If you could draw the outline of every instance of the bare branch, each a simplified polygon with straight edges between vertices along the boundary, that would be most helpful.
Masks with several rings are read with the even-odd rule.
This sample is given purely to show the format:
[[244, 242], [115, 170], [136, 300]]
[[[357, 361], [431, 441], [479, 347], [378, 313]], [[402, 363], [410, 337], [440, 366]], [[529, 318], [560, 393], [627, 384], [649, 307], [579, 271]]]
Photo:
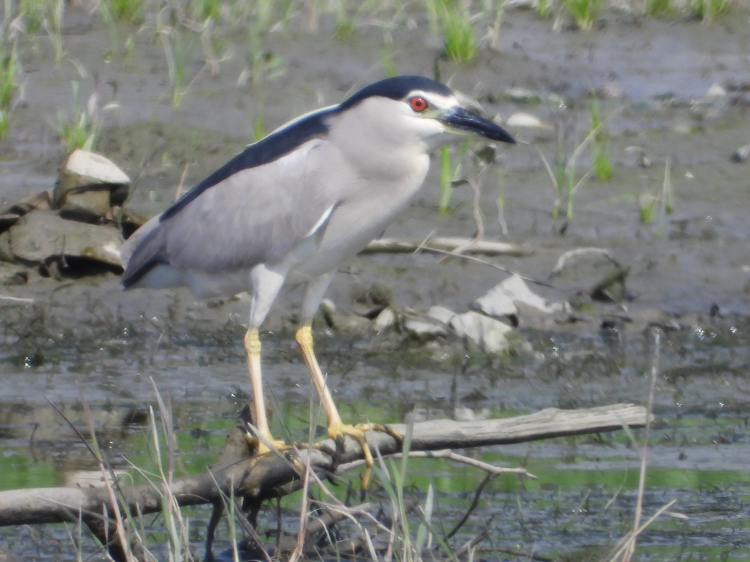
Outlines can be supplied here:
[[[462, 455], [455, 453], [449, 449], [434, 451], [411, 451], [408, 458], [439, 458], [451, 460], [479, 468], [493, 475], [506, 474], [517, 474], [532, 479], [538, 478], [523, 468], [512, 468], [500, 467], [487, 463]], [[342, 473], [366, 464], [364, 460], [358, 460], [339, 466], [337, 472]], [[388, 456], [395, 459], [402, 458], [403, 453], [398, 453]]]

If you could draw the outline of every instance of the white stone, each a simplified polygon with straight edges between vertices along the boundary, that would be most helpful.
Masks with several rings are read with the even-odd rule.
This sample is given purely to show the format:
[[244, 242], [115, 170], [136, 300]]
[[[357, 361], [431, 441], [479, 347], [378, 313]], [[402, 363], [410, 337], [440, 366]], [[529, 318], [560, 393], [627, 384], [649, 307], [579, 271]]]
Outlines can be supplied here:
[[58, 179], [54, 191], [54, 204], [56, 209], [62, 207], [69, 192], [78, 193], [90, 190], [103, 189], [113, 190], [120, 186], [126, 186], [130, 184], [130, 178], [117, 166], [112, 161], [101, 155], [79, 149], [73, 152], [63, 164], [60, 169]]
[[499, 284], [482, 297], [475, 301], [474, 306], [485, 314], [497, 318], [517, 314], [517, 304], [523, 304], [547, 314], [560, 310], [562, 306], [558, 303], [550, 303], [542, 297], [532, 292], [522, 278], [517, 275], [512, 275]]
[[405, 329], [411, 334], [420, 338], [429, 338], [449, 334], [449, 328], [444, 323], [426, 316], [418, 316], [410, 316], [405, 320], [404, 325]]
[[427, 311], [427, 316], [434, 319], [447, 325], [450, 321], [456, 314], [455, 312], [442, 306], [433, 306]]
[[705, 94], [705, 98], [716, 98], [725, 97], [727, 94], [726, 89], [717, 83], [713, 83]]
[[499, 354], [508, 350], [509, 344], [505, 334], [513, 330], [511, 327], [493, 318], [488, 317], [473, 311], [470, 311], [459, 315], [455, 315], [450, 322], [451, 327], [458, 336], [471, 340], [476, 345], [486, 353], [495, 354]]
[[130, 179], [120, 168], [107, 158], [98, 154], [78, 149], [71, 154], [63, 166], [63, 170], [68, 173], [76, 174], [90, 179], [91, 183], [108, 184], [116, 184], [121, 185], [130, 183]]
[[394, 325], [396, 321], [396, 316], [394, 311], [389, 306], [380, 312], [373, 322], [374, 328], [379, 332], [387, 329]]
[[531, 114], [523, 112], [516, 112], [509, 117], [505, 124], [510, 127], [529, 128], [550, 129], [551, 127], [549, 124], [545, 123], [537, 117]]

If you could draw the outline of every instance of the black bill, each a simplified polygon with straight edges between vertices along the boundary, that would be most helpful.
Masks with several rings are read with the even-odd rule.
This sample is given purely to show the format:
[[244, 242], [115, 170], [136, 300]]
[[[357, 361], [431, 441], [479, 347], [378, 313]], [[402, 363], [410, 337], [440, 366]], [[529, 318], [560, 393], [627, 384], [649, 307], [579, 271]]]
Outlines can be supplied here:
[[447, 126], [455, 130], [476, 134], [491, 140], [515, 144], [515, 141], [511, 135], [502, 128], [491, 121], [460, 107], [454, 107], [442, 113], [438, 116], [438, 120]]

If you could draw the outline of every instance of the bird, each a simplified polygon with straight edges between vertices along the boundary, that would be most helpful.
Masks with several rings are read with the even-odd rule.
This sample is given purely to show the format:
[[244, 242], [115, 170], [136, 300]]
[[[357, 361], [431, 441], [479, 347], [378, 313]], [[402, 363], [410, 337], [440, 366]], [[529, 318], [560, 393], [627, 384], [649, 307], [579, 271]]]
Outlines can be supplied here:
[[188, 287], [198, 299], [247, 293], [251, 294], [248, 328], [243, 339], [255, 409], [255, 435], [247, 434], [258, 455], [285, 444], [271, 436], [262, 391], [260, 327], [283, 286], [301, 283], [305, 285], [295, 338], [328, 419], [328, 436], [342, 444], [345, 434], [356, 438], [370, 467], [373, 461], [363, 433], [370, 429], [386, 430], [381, 426], [369, 424], [349, 425], [342, 421], [314, 352], [311, 322], [338, 267], [383, 233], [388, 224], [408, 206], [429, 173], [430, 152], [471, 135], [505, 143], [516, 143], [512, 136], [500, 126], [462, 107], [451, 87], [422, 76], [394, 76], [368, 85], [340, 103], [302, 115], [250, 145], [178, 199], [171, 207], [148, 221], [125, 242], [121, 252], [123, 289]]

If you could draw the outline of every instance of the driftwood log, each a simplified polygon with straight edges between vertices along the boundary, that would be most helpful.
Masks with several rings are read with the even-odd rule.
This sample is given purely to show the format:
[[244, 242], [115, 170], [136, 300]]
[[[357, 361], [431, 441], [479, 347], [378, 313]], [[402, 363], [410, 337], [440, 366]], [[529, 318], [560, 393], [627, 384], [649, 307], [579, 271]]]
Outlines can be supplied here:
[[[412, 426], [411, 451], [431, 451], [447, 449], [509, 444], [558, 437], [617, 430], [623, 427], [643, 427], [649, 417], [645, 408], [633, 405], [613, 405], [588, 409], [574, 410], [546, 409], [534, 414], [505, 419], [464, 422], [442, 420], [417, 423]], [[282, 455], [271, 453], [258, 457], [239, 459], [237, 452], [245, 447], [242, 432], [237, 428], [229, 437], [224, 453], [210, 469], [201, 475], [178, 478], [173, 481], [171, 492], [179, 505], [219, 504], [223, 495], [249, 498], [255, 502], [284, 495], [294, 490], [288, 485], [299, 477], [292, 463]], [[109, 495], [105, 487], [90, 488], [43, 488], [0, 491], [0, 526], [8, 526], [79, 521], [79, 517], [90, 526], [100, 524], [103, 513], [112, 513]], [[120, 486], [122, 508], [144, 515], [162, 510], [163, 491], [148, 485]], [[299, 449], [297, 454], [303, 464], [310, 460], [311, 467], [325, 471], [333, 470], [334, 441], [326, 440], [316, 449]], [[379, 432], [368, 432], [368, 442], [384, 456], [399, 452], [401, 446], [392, 436]], [[339, 466], [362, 459], [361, 449], [355, 440], [347, 437]], [[406, 425], [396, 424], [389, 427], [402, 434], [407, 431]]]

